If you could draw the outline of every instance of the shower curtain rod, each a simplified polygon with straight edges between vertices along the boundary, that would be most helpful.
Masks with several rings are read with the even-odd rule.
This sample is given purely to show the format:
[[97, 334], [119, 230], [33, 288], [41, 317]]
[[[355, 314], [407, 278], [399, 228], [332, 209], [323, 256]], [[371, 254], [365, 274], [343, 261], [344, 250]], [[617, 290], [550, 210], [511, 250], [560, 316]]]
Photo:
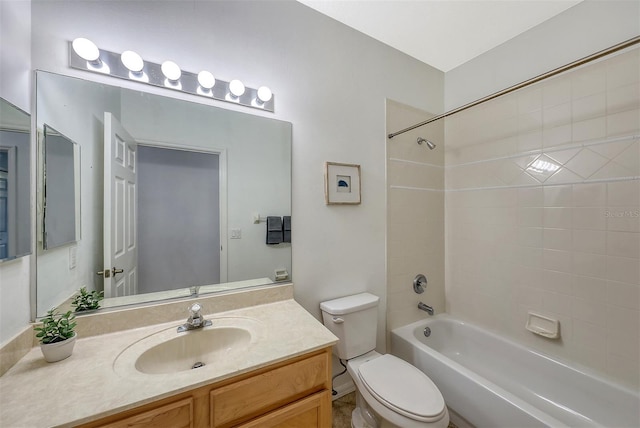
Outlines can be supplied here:
[[388, 138], [391, 139], [398, 135], [402, 134], [422, 126], [470, 108], [485, 102], [533, 84], [566, 71], [577, 67], [607, 55], [631, 46], [640, 42], [640, 35], [628, 40], [565, 65], [527, 80], [464, 105], [396, 132], [388, 134]]

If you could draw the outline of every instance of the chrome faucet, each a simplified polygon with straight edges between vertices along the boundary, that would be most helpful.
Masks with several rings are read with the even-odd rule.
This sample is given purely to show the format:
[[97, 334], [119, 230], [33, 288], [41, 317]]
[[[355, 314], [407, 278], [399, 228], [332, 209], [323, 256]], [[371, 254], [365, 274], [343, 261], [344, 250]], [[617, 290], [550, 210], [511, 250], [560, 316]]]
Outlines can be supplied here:
[[434, 314], [434, 310], [433, 307], [430, 306], [423, 303], [424, 302], [419, 302], [418, 305], [418, 309], [426, 311], [429, 315], [433, 315]]
[[178, 333], [191, 330], [199, 329], [208, 326], [212, 325], [212, 320], [205, 320], [201, 313], [201, 307], [199, 303], [195, 303], [189, 307], [189, 311], [190, 315], [185, 324], [182, 325], [177, 328]]

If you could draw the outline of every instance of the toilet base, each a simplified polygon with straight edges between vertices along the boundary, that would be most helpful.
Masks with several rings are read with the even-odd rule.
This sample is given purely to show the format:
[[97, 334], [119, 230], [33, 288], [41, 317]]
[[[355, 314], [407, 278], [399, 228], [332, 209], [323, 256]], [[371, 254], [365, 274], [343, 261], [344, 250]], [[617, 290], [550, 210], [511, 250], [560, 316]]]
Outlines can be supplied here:
[[379, 428], [378, 425], [372, 425], [367, 423], [361, 412], [361, 408], [357, 407], [353, 411], [351, 417], [351, 428]]
[[355, 408], [352, 413], [351, 428], [402, 428], [387, 421], [375, 412], [367, 403], [357, 389], [356, 391], [356, 397], [357, 403]]
[[352, 413], [352, 428], [381, 428], [381, 419], [370, 407], [362, 396], [356, 387], [356, 407]]

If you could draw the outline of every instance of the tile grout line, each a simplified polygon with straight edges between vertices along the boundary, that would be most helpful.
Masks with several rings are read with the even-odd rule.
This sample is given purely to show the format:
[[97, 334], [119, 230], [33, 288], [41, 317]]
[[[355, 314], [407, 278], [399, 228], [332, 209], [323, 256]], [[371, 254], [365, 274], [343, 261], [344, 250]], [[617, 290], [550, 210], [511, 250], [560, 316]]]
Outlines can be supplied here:
[[559, 183], [546, 184], [542, 182], [538, 184], [512, 185], [477, 187], [473, 187], [454, 189], [445, 189], [445, 192], [453, 192], [470, 191], [487, 190], [510, 189], [544, 187], [561, 186], [568, 185], [591, 184], [602, 183], [640, 180], [640, 176], [628, 176], [626, 177], [594, 179], [586, 179], [582, 181], [571, 181]]

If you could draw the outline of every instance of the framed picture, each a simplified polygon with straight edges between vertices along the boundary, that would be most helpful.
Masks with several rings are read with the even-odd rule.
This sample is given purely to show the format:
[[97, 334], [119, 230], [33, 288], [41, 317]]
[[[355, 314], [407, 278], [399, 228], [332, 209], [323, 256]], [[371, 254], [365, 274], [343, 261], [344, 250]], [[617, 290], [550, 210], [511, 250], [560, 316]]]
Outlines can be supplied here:
[[330, 162], [325, 162], [325, 201], [327, 205], [336, 204], [361, 204], [361, 188], [360, 165], [352, 164], [346, 164]]

